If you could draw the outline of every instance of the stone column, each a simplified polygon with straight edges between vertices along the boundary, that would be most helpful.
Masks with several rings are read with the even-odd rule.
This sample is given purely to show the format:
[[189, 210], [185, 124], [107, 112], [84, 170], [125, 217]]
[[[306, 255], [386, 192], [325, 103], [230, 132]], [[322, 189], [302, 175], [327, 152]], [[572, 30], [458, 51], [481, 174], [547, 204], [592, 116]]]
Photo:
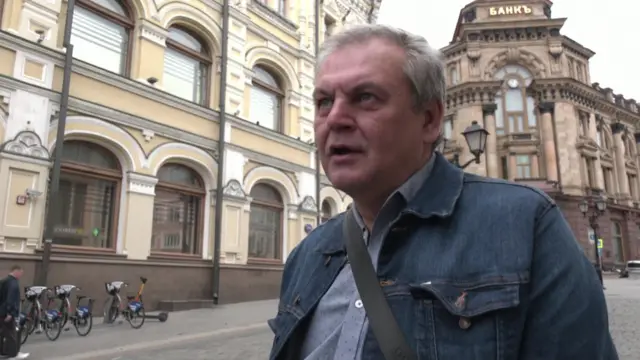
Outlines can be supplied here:
[[620, 123], [615, 123], [611, 125], [613, 135], [615, 158], [616, 171], [618, 180], [619, 192], [619, 196], [623, 199], [629, 199], [629, 187], [628, 178], [626, 173], [625, 158], [624, 151], [625, 153], [625, 146], [622, 137], [624, 130], [624, 125]]
[[554, 138], [553, 116], [555, 105], [553, 102], [541, 102], [538, 107], [541, 117], [541, 134], [543, 145], [545, 160], [545, 171], [547, 180], [558, 182], [558, 167], [556, 155], [556, 148]]
[[485, 155], [487, 167], [487, 175], [490, 177], [495, 178], [499, 177], [499, 172], [497, 148], [497, 139], [495, 117], [495, 113], [497, 106], [494, 102], [489, 104], [484, 104], [482, 108], [485, 128], [489, 133], [486, 142], [486, 155]]
[[[599, 190], [604, 190], [604, 176], [600, 159], [600, 150], [598, 149], [594, 164], [595, 169], [593, 169], [595, 174], [596, 185]], [[594, 114], [591, 112], [589, 119], [589, 131], [591, 139], [595, 140], [597, 139], [598, 123]]]

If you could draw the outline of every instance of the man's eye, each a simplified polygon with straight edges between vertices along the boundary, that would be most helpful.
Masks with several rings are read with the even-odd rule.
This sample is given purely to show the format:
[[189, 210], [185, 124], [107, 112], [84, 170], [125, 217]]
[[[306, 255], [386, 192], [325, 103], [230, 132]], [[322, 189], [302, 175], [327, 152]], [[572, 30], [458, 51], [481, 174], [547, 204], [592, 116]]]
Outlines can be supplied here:
[[375, 96], [373, 94], [369, 93], [362, 93], [358, 95], [358, 101], [363, 102], [365, 102], [375, 100]]
[[320, 99], [316, 101], [316, 106], [319, 108], [323, 108], [330, 107], [332, 103], [331, 99], [325, 98], [324, 99]]

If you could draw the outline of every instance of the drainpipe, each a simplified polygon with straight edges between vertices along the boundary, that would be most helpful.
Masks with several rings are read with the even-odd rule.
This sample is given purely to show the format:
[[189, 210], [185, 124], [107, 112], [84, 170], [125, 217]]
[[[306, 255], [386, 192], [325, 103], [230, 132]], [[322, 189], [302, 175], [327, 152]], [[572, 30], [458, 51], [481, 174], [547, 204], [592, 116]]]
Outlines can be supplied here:
[[41, 268], [36, 283], [46, 287], [50, 264], [52, 246], [57, 213], [54, 209], [59, 208], [60, 199], [59, 192], [59, 188], [64, 137], [67, 117], [71, 75], [73, 58], [73, 45], [70, 40], [73, 21], [73, 17], [75, 5], [75, 0], [68, 0], [63, 42], [63, 46], [66, 50], [65, 57], [62, 86], [60, 98], [60, 107], [53, 163], [53, 167], [51, 173], [47, 214], [45, 229]]
[[[316, 196], [317, 218], [317, 222], [316, 226], [319, 226], [321, 221], [321, 209], [320, 192], [321, 184], [320, 155], [316, 142], [315, 159], [315, 166], [316, 188]], [[315, 46], [315, 53], [316, 61], [318, 56], [320, 45], [319, 46], [320, 38], [320, 22], [322, 7], [323, 0], [315, 0], [315, 26], [314, 30], [315, 40], [314, 38]]]
[[219, 91], [219, 136], [217, 149], [218, 159], [217, 163], [218, 167], [216, 186], [216, 194], [214, 236], [214, 248], [212, 278], [212, 295], [214, 304], [218, 304], [219, 299], [220, 277], [220, 255], [223, 205], [223, 201], [225, 150], [226, 124], [226, 94], [227, 76], [228, 54], [229, 18], [229, 0], [224, 0], [222, 8], [222, 17], [221, 62], [220, 67], [221, 71]]

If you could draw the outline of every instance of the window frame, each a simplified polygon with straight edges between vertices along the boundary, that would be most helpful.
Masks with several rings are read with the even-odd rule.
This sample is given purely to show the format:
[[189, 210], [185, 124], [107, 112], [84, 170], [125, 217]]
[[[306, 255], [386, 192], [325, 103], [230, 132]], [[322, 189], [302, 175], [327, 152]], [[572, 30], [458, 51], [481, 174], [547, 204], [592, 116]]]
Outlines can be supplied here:
[[211, 76], [212, 60], [211, 60], [213, 51], [209, 47], [207, 42], [196, 32], [178, 24], [175, 24], [168, 27], [168, 31], [173, 28], [186, 33], [199, 41], [204, 50], [204, 54], [195, 51], [168, 37], [166, 39], [166, 48], [177, 52], [198, 61], [203, 68], [202, 80], [202, 87], [201, 91], [202, 101], [198, 103], [192, 100], [189, 101], [204, 106], [209, 106], [210, 102], [210, 92], [212, 81]]
[[[186, 168], [192, 171], [196, 176], [202, 187], [198, 188], [194, 186], [188, 186], [183, 184], [163, 181], [159, 178], [155, 186], [155, 190], [173, 191], [191, 196], [199, 197], [201, 201], [197, 208], [198, 213], [196, 218], [195, 231], [196, 237], [195, 241], [196, 247], [196, 252], [187, 254], [183, 253], [153, 250], [150, 246], [150, 258], [171, 258], [194, 259], [201, 259], [204, 255], [204, 231], [206, 203], [206, 197], [207, 195], [205, 183], [201, 176], [190, 166], [179, 163], [166, 162], [158, 170], [158, 174], [161, 168], [168, 165], [178, 165]], [[152, 214], [152, 237], [150, 241], [153, 239], [153, 225], [155, 216]], [[155, 215], [155, 196], [154, 199], [154, 206], [152, 211]]]
[[[123, 27], [127, 34], [127, 45], [122, 54], [123, 62], [120, 76], [129, 77], [131, 71], [134, 36], [135, 22], [133, 19], [135, 13], [130, 3], [126, 0], [110, 0], [116, 2], [122, 6], [129, 17], [126, 17], [113, 12], [106, 8], [101, 6], [90, 0], [78, 0], [76, 5], [94, 14]], [[74, 57], [75, 60], [87, 62], [83, 60]], [[94, 66], [99, 67], [99, 66], [88, 63]]]
[[[280, 88], [273, 87], [272, 85], [268, 84], [253, 76], [251, 80], [251, 84], [253, 88], [257, 87], [262, 90], [276, 95], [278, 103], [278, 109], [276, 114], [277, 118], [274, 129], [269, 129], [280, 133], [284, 133], [285, 123], [285, 93], [283, 88], [282, 90], [282, 82], [280, 76], [278, 76], [269, 68], [259, 64], [253, 65], [252, 71], [255, 71], [255, 68], [259, 68], [267, 73], [279, 84]], [[251, 106], [251, 99], [250, 104]]]
[[[533, 179], [532, 156], [531, 154], [517, 154], [515, 155], [516, 171], [516, 179]], [[528, 177], [524, 177], [519, 176], [520, 169], [528, 169], [529, 175]], [[528, 162], [524, 163], [519, 163], [518, 160], [520, 158], [526, 158]]]
[[[623, 230], [621, 222], [613, 220], [612, 223], [612, 236], [611, 234], [612, 242], [612, 248], [614, 253], [614, 257], [613, 262], [616, 264], [625, 264], [625, 258], [624, 239]], [[619, 262], [617, 258], [616, 244], [619, 240], [619, 248], [620, 252], [619, 254], [621, 259]]]
[[[113, 199], [111, 212], [112, 214], [111, 224], [109, 230], [111, 247], [102, 248], [57, 244], [55, 242], [55, 236], [52, 247], [63, 251], [74, 252], [107, 253], [116, 253], [118, 245], [118, 235], [120, 215], [120, 205], [123, 178], [122, 173], [122, 165], [117, 161], [118, 168], [114, 169], [109, 169], [89, 165], [89, 164], [61, 159], [61, 175], [66, 173], [72, 175], [76, 175], [93, 178], [99, 180], [111, 181], [115, 183], [113, 194]], [[111, 154], [117, 159], [116, 155], [108, 149], [99, 144], [84, 140], [65, 140], [65, 142], [76, 141], [100, 147]], [[47, 210], [48, 212], [50, 203], [48, 198], [47, 203]]]
[[[259, 185], [271, 187], [273, 191], [277, 192], [280, 197], [281, 201], [280, 205], [276, 203], [253, 198], [250, 205], [250, 209], [254, 206], [270, 209], [277, 209], [280, 214], [280, 220], [278, 226], [278, 237], [276, 240], [276, 258], [262, 258], [250, 257], [249, 253], [247, 253], [247, 264], [264, 264], [283, 265], [285, 259], [283, 258], [284, 240], [285, 209], [284, 200], [275, 186], [268, 183], [259, 182], [253, 185], [254, 187]], [[251, 227], [251, 219], [249, 219], [249, 237], [248, 241], [250, 241]], [[251, 247], [248, 242], [248, 247]]]

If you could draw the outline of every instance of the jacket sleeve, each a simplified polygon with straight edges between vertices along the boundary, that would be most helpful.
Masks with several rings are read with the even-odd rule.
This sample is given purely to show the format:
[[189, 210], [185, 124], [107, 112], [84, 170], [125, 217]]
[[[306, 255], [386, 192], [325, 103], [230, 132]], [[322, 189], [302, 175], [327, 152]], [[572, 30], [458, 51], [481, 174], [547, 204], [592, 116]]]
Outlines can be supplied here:
[[15, 318], [19, 317], [20, 305], [20, 291], [18, 281], [14, 279], [10, 279], [12, 280], [8, 280], [6, 298], [6, 313], [10, 315]]
[[609, 329], [607, 307], [603, 290], [593, 266], [584, 254], [562, 214], [555, 204], [549, 203], [538, 217], [536, 223], [531, 280], [529, 290], [529, 305], [519, 359], [524, 360], [565, 360], [569, 359], [592, 360], [619, 360]]

